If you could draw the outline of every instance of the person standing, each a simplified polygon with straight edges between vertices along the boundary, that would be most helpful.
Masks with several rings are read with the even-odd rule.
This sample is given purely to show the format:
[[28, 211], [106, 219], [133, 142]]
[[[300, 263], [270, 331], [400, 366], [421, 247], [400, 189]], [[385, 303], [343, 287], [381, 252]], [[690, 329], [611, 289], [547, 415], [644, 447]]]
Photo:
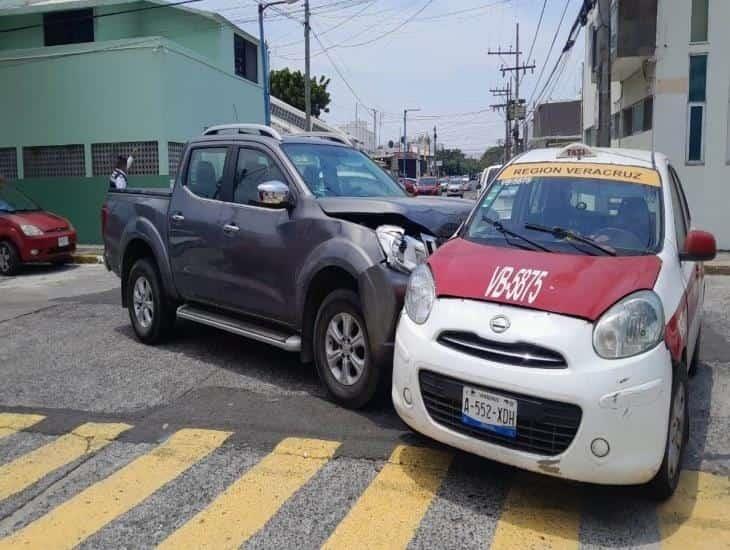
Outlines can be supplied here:
[[118, 155], [115, 167], [109, 179], [109, 189], [116, 189], [118, 190], [126, 188], [128, 183], [127, 174], [134, 160], [131, 155], [126, 158], [122, 155]]

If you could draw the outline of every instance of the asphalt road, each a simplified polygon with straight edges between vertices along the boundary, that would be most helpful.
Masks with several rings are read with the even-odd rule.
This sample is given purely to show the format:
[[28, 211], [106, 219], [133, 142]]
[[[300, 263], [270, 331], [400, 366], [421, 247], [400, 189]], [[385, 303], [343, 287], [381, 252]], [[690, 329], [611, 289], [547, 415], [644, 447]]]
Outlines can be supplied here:
[[438, 446], [408, 431], [385, 398], [365, 412], [344, 411], [325, 400], [312, 367], [300, 364], [294, 356], [205, 327], [180, 322], [175, 338], [162, 347], [144, 347], [134, 339], [126, 312], [119, 307], [118, 281], [100, 266], [74, 266], [61, 269], [33, 268], [0, 284], [0, 548], [146, 548], [161, 545], [171, 548], [228, 547], [462, 548], [730, 548], [730, 539], [730, 327], [730, 277], [710, 277], [699, 375], [691, 380], [691, 438], [680, 492], [660, 507], [634, 489], [587, 486], [530, 474]]

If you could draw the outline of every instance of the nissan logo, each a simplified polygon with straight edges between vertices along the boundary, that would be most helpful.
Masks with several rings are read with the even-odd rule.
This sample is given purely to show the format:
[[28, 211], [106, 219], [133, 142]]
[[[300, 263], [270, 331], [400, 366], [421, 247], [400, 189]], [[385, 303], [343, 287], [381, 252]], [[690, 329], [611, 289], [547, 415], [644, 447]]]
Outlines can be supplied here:
[[509, 319], [502, 315], [500, 315], [491, 319], [490, 324], [491, 329], [496, 333], [502, 333], [509, 329], [511, 325]]

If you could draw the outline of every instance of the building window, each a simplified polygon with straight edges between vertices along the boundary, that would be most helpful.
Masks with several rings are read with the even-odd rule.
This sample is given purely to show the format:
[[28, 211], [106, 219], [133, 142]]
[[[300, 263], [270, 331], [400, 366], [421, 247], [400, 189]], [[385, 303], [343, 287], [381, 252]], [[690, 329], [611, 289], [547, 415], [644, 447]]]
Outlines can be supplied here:
[[708, 41], [708, 8], [709, 0], [692, 0], [691, 27], [691, 33], [690, 42], [704, 42]]
[[652, 95], [644, 99], [643, 116], [643, 131], [647, 131], [652, 130], [653, 126], [653, 105], [654, 99]]
[[622, 131], [623, 129], [622, 137], [627, 137], [633, 135], [633, 125], [632, 127], [633, 120], [633, 116], [632, 107], [629, 107], [622, 110]]
[[4, 178], [12, 180], [18, 177], [16, 148], [11, 147], [9, 148], [0, 148], [0, 175]]
[[238, 35], [234, 35], [234, 56], [235, 74], [253, 82], [258, 82], [258, 63], [257, 46], [251, 42]]
[[52, 177], [85, 177], [84, 145], [79, 144], [74, 145], [23, 147], [23, 155], [24, 177], [29, 178]]
[[140, 142], [102, 143], [91, 144], [92, 161], [92, 176], [108, 176], [114, 168], [118, 156], [127, 157], [133, 155], [134, 161], [129, 171], [129, 175], [159, 175], [159, 162], [158, 145], [156, 141]]
[[80, 9], [47, 13], [43, 15], [43, 22], [44, 42], [45, 46], [52, 46], [90, 42], [94, 42], [94, 28], [93, 9]]
[[614, 113], [612, 117], [612, 126], [611, 131], [612, 139], [616, 140], [621, 137], [620, 128], [621, 113]]
[[591, 27], [591, 67], [593, 72], [597, 71], [598, 65], [599, 54], [598, 47], [598, 29], [595, 27]]
[[704, 162], [704, 128], [706, 115], [705, 111], [707, 70], [708, 55], [700, 55], [690, 56], [690, 67], [688, 104], [687, 147], [687, 161], [693, 163]]
[[170, 177], [176, 176], [178, 167], [182, 157], [185, 145], [184, 143], [176, 142], [168, 142], [168, 173]]

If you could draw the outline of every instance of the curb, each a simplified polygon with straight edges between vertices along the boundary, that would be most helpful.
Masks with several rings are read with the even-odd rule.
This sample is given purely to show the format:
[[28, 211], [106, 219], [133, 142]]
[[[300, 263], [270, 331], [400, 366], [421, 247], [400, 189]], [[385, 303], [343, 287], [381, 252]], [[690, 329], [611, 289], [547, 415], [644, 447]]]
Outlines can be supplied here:
[[79, 254], [72, 256], [71, 263], [78, 264], [103, 264], [103, 257], [99, 255], [87, 254], [83, 255]]
[[717, 265], [705, 264], [705, 273], [709, 275], [723, 275], [730, 276], [730, 265]]

